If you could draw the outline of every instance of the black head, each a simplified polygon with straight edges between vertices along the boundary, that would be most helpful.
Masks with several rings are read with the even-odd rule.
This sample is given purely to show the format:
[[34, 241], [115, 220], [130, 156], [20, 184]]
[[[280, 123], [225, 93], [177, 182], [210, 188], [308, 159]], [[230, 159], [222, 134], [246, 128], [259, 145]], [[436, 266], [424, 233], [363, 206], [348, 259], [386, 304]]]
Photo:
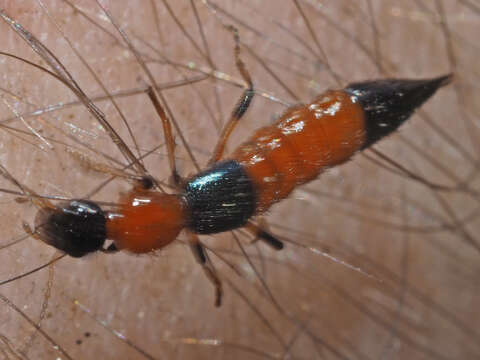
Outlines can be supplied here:
[[406, 120], [411, 116], [413, 112], [431, 97], [439, 88], [448, 84], [452, 78], [451, 74], [435, 78], [415, 80], [407, 79], [391, 79], [372, 81], [351, 84], [344, 90], [353, 96], [359, 101], [363, 108], [365, 115], [366, 138], [365, 148], [371, 145], [383, 137], [393, 132]]
[[60, 250], [73, 257], [81, 257], [89, 253], [94, 252], [102, 248], [106, 239], [106, 216], [100, 207], [93, 202], [85, 200], [73, 200], [63, 206], [55, 209], [45, 208], [39, 211], [35, 220], [35, 230], [39, 237], [46, 243]]

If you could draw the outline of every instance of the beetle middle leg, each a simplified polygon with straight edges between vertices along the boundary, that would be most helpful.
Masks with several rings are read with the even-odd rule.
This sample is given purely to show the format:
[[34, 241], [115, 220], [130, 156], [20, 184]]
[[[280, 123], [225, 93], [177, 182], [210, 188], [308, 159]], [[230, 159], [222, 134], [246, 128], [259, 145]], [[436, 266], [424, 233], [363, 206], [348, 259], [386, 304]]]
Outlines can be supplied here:
[[212, 283], [215, 288], [215, 306], [217, 307], [221, 306], [223, 294], [223, 288], [222, 283], [217, 273], [209, 259], [206, 254], [205, 249], [203, 245], [197, 235], [188, 231], [188, 241], [192, 251], [197, 261], [202, 267], [207, 277]]
[[253, 82], [244, 62], [240, 59], [240, 41], [238, 31], [234, 26], [229, 25], [225, 27], [233, 33], [235, 44], [234, 51], [236, 66], [247, 85], [247, 87], [242, 94], [242, 95], [231, 114], [229, 121], [224, 126], [218, 141], [214, 149], [213, 154], [208, 163], [210, 165], [219, 161], [223, 156], [227, 142], [234, 129], [249, 107], [254, 96]]

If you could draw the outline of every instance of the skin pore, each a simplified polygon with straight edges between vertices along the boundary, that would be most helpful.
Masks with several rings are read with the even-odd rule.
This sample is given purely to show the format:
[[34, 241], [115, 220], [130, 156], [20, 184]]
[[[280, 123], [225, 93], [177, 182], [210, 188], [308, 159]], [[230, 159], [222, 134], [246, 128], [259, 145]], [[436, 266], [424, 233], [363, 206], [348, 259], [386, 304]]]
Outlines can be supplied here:
[[[399, 132], [381, 142], [376, 149], [408, 171], [409, 175], [371, 151], [355, 157], [353, 161], [328, 171], [318, 180], [297, 190], [291, 198], [275, 206], [265, 217], [271, 232], [285, 240], [286, 250], [276, 252], [239, 232], [201, 238], [216, 254], [208, 253], [224, 283], [225, 301], [220, 310], [213, 307], [213, 289], [185, 243], [186, 236], [155, 255], [137, 256], [125, 253], [91, 256], [84, 259], [62, 258], [53, 266], [1, 286], [0, 355], [5, 358], [204, 359], [322, 358], [331, 359], [474, 358], [480, 354], [478, 324], [478, 230], [477, 158], [478, 126], [476, 44], [479, 10], [469, 1], [335, 1], [234, 1], [202, 2], [147, 1], [137, 2], [102, 1], [132, 42], [160, 87], [178, 85], [162, 92], [199, 167], [204, 168], [222, 127], [242, 92], [243, 82], [234, 62], [232, 34], [223, 28], [218, 19], [239, 29], [242, 55], [258, 94], [229, 142], [227, 153], [259, 127], [273, 121], [290, 104], [309, 101], [315, 94], [359, 80], [390, 77], [430, 77], [454, 71], [454, 83], [434, 96]], [[81, 104], [67, 105], [79, 99], [59, 81], [32, 66], [2, 56], [1, 120], [43, 108], [40, 115], [2, 123], [22, 132], [2, 127], [0, 164], [12, 177], [38, 194], [90, 199], [113, 203], [134, 184], [121, 177], [94, 191], [127, 162], [106, 132]], [[151, 81], [102, 9], [93, 1], [33, 1], [11, 2], [3, 0], [0, 6], [53, 52], [136, 155], [144, 155], [164, 142], [161, 122], [144, 91]], [[33, 238], [24, 239], [23, 222], [33, 225], [37, 208], [24, 197], [3, 193], [0, 198], [1, 230], [0, 281], [18, 276], [46, 263], [60, 254]], [[1, 21], [2, 50], [47, 66], [10, 26]], [[158, 181], [167, 182], [170, 175], [165, 146], [144, 157], [144, 166]], [[175, 131], [178, 171], [184, 176], [198, 172], [179, 134]], [[111, 100], [96, 101], [105, 92], [74, 51], [81, 55], [118, 105], [135, 136], [139, 151]], [[4, 177], [0, 185], [1, 189], [20, 190]], [[47, 112], [46, 108], [60, 104], [58, 110]], [[27, 124], [40, 135], [34, 137]]]

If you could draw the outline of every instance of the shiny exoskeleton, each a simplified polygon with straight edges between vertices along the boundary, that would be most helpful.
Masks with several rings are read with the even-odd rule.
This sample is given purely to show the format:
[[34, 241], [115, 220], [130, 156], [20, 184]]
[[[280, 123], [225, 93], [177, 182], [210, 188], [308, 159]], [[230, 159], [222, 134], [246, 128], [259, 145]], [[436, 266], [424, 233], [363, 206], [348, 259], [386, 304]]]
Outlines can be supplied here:
[[36, 232], [43, 241], [75, 257], [79, 257], [98, 250], [102, 250], [106, 239], [112, 240], [116, 249], [123, 249], [136, 253], [145, 253], [164, 247], [173, 241], [184, 228], [198, 234], [210, 234], [231, 230], [244, 226], [250, 218], [267, 210], [275, 203], [285, 198], [298, 186], [314, 179], [324, 170], [347, 161], [357, 152], [370, 146], [385, 136], [393, 132], [442, 86], [450, 81], [450, 75], [424, 80], [400, 80], [394, 79], [355, 83], [342, 90], [329, 91], [315, 98], [311, 103], [290, 108], [272, 125], [258, 129], [252, 137], [238, 147], [227, 159], [217, 163], [186, 181], [182, 191], [176, 194], [166, 194], [146, 189], [142, 190], [137, 189], [122, 197], [118, 208], [110, 212], [105, 212], [93, 202], [84, 200], [75, 200], [57, 209], [42, 209], [37, 217]]

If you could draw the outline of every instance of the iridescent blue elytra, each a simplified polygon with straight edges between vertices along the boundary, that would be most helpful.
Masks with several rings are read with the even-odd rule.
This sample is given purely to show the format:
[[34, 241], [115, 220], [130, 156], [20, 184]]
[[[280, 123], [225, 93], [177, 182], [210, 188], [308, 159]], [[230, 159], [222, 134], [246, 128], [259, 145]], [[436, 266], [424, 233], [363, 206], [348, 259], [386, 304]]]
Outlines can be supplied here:
[[185, 189], [184, 197], [186, 201], [189, 214], [189, 221], [187, 227], [196, 233], [203, 234], [208, 234], [221, 232], [231, 230], [245, 225], [248, 219], [254, 214], [256, 206], [256, 198], [253, 184], [251, 180], [244, 170], [242, 166], [235, 161], [231, 160], [218, 163], [207, 170], [198, 174], [187, 182]]

